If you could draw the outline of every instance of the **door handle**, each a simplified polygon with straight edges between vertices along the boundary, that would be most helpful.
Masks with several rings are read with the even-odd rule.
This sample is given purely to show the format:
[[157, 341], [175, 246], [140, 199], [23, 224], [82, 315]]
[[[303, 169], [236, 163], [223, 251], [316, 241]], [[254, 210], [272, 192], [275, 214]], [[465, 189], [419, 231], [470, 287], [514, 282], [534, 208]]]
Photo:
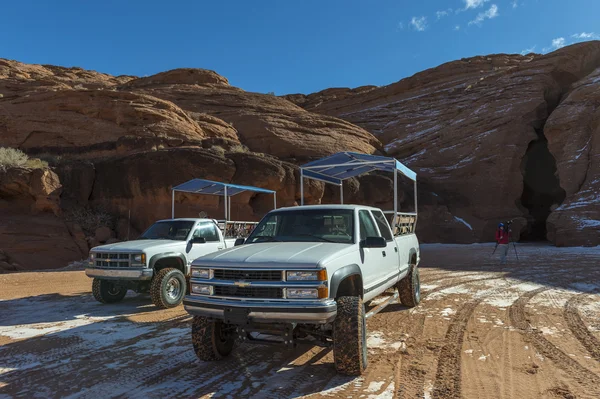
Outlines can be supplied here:
[[218, 250], [222, 250], [224, 248], [222, 247], [217, 247]]
[[394, 247], [395, 252], [398, 252], [398, 248], [396, 247]]
[[386, 253], [387, 252], [383, 251], [382, 252], [383, 257], [386, 257]]

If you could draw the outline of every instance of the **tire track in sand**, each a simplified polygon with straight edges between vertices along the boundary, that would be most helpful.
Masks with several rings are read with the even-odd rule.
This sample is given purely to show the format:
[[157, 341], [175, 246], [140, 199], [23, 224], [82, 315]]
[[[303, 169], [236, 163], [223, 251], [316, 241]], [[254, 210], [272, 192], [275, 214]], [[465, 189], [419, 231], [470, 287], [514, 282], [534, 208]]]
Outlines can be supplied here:
[[600, 362], [600, 341], [590, 332], [581, 318], [577, 306], [585, 296], [585, 294], [580, 294], [574, 296], [568, 300], [564, 307], [563, 315], [568, 327], [575, 337], [596, 361]]
[[476, 307], [482, 302], [483, 297], [466, 303], [458, 309], [448, 328], [445, 338], [445, 343], [440, 352], [434, 386], [432, 396], [435, 399], [457, 399], [462, 397], [461, 390], [461, 360], [464, 335], [468, 322]]
[[597, 397], [600, 397], [600, 377], [573, 359], [545, 338], [542, 333], [533, 329], [527, 319], [525, 308], [530, 299], [542, 292], [549, 290], [549, 287], [543, 287], [528, 292], [520, 296], [509, 308], [509, 317], [512, 325], [517, 328], [526, 340], [530, 341], [538, 352], [542, 355], [552, 360], [557, 367], [563, 370], [583, 388]]

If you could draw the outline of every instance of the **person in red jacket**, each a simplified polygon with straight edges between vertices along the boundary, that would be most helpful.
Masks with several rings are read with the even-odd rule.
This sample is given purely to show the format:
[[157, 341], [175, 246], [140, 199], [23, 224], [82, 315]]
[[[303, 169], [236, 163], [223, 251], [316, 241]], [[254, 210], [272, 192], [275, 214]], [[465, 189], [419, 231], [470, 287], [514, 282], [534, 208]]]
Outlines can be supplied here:
[[505, 264], [509, 248], [511, 230], [507, 229], [504, 223], [500, 223], [496, 232], [496, 240], [500, 254], [501, 258], [501, 264]]

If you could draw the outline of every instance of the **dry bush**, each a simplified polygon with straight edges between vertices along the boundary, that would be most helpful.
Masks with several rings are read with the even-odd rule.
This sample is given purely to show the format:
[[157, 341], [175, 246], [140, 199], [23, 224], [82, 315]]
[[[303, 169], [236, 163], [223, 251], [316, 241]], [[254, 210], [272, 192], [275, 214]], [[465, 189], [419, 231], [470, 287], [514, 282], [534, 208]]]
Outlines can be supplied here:
[[112, 230], [114, 230], [116, 221], [115, 217], [101, 208], [93, 208], [89, 206], [83, 207], [75, 207], [65, 210], [64, 215], [66, 221], [79, 225], [86, 234], [88, 236], [94, 236], [97, 228], [103, 226], [109, 227]]

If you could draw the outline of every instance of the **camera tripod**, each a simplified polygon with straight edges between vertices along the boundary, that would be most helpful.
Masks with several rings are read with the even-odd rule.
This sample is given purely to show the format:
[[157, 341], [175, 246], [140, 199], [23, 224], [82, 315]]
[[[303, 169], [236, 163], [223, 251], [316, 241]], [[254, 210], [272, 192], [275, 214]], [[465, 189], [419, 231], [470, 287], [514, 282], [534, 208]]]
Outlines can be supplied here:
[[[511, 236], [509, 236], [509, 250], [510, 248], [510, 244], [514, 245], [513, 246], [513, 247], [517, 261], [518, 263], [519, 261], [519, 259], [518, 254], [516, 249], [516, 245]], [[496, 251], [499, 244], [500, 243], [496, 243], [496, 245], [492, 254], [492, 256], [494, 255]]]

